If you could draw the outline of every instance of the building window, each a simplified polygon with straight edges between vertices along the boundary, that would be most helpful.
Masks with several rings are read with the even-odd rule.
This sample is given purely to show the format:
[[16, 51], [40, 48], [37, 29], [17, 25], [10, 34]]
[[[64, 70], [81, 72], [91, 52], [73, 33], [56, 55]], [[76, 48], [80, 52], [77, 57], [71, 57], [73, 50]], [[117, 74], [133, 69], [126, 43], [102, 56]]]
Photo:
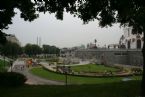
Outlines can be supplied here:
[[135, 38], [132, 38], [132, 42], [135, 42]]
[[137, 41], [137, 49], [141, 49], [141, 40], [139, 38]]
[[127, 45], [128, 49], [130, 49], [130, 40], [128, 40]]

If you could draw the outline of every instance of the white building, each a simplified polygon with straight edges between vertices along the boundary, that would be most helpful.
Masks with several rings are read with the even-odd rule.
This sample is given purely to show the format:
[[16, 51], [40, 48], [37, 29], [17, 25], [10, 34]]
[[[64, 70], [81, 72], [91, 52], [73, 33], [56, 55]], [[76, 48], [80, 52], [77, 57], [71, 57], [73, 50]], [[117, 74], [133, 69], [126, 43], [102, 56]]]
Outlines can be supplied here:
[[13, 43], [18, 43], [16, 44], [20, 45], [20, 43], [18, 39], [17, 39], [15, 35], [10, 34], [6, 36], [7, 41], [9, 41]]
[[124, 30], [124, 32], [120, 39], [119, 44], [120, 44], [120, 48], [134, 49], [139, 49], [143, 48], [143, 36], [144, 38], [143, 33], [141, 34], [132, 34], [132, 27], [125, 27]]
[[96, 43], [89, 43], [88, 45], [87, 43], [87, 48], [90, 49], [92, 49], [97, 48]]
[[108, 48], [118, 49], [119, 48], [119, 44], [110, 44], [109, 43]]

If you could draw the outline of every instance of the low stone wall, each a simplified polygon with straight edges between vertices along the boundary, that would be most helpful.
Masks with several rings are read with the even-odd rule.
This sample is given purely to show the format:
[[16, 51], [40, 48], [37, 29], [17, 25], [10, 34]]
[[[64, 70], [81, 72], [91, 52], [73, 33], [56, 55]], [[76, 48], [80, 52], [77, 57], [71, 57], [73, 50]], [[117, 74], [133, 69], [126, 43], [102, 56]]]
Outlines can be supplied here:
[[109, 64], [107, 65], [114, 64], [118, 64], [131, 65], [142, 66], [143, 64], [143, 58], [142, 53], [140, 49], [129, 49], [131, 50], [127, 49], [85, 49], [83, 50], [79, 50], [75, 51], [75, 57], [82, 59], [82, 60], [95, 59], [98, 64]]

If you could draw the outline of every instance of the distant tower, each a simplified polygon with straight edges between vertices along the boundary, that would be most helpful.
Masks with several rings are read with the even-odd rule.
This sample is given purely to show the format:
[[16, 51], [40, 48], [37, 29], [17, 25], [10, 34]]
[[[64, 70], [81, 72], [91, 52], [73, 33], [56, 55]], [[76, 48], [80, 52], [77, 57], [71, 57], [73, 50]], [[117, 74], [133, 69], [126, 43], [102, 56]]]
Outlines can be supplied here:
[[39, 45], [41, 48], [41, 37], [39, 37]]
[[36, 45], [38, 45], [38, 36], [37, 38]]
[[41, 46], [41, 37], [37, 37], [37, 45], [40, 46]]

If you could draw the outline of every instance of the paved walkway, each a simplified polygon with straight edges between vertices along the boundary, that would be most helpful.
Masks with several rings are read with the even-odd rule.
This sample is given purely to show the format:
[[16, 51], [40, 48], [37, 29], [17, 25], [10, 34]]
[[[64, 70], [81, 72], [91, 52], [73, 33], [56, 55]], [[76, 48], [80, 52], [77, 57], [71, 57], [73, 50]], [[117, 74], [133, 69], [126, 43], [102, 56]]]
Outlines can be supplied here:
[[27, 79], [26, 84], [39, 85], [64, 85], [64, 83], [62, 82], [60, 82], [49, 80], [42, 78], [39, 77], [32, 74], [28, 72], [28, 70], [27, 69], [25, 73], [23, 74], [26, 76], [27, 76], [28, 81]]
[[25, 62], [21, 60], [18, 60], [14, 62], [12, 67], [12, 71], [14, 72], [18, 72], [23, 74], [27, 77], [28, 81], [27, 79], [26, 84], [35, 85], [63, 85], [66, 83], [62, 82], [54, 81], [45, 79], [34, 75], [29, 72], [28, 70], [29, 70], [26, 66]]

